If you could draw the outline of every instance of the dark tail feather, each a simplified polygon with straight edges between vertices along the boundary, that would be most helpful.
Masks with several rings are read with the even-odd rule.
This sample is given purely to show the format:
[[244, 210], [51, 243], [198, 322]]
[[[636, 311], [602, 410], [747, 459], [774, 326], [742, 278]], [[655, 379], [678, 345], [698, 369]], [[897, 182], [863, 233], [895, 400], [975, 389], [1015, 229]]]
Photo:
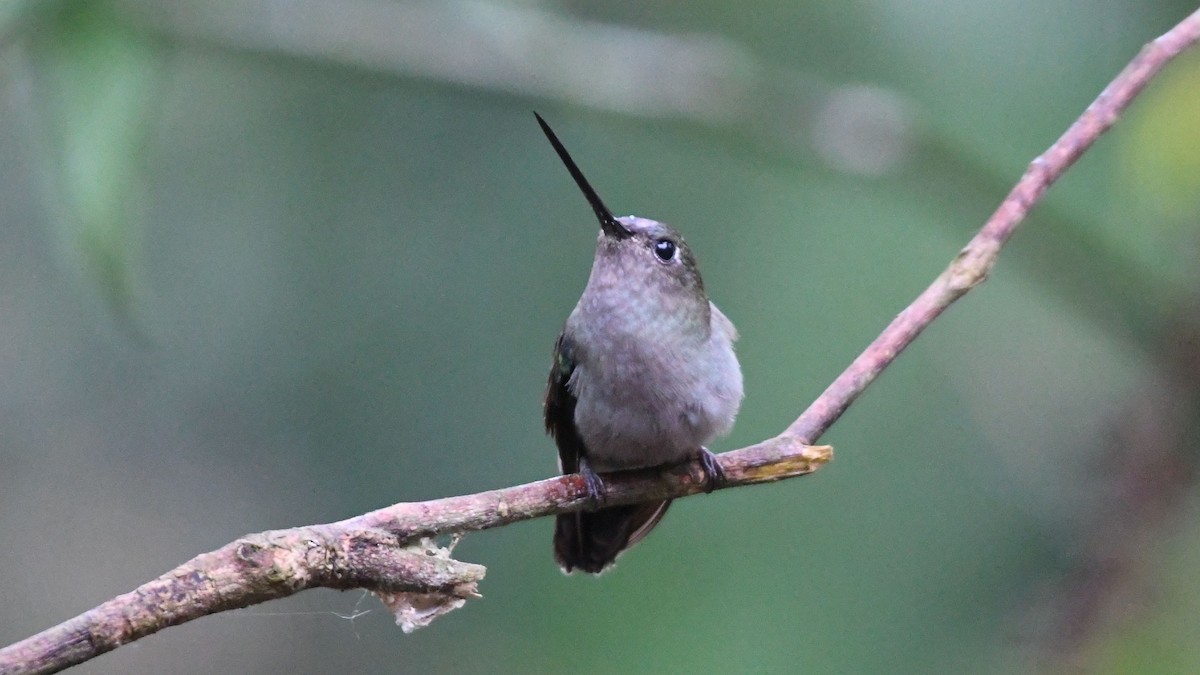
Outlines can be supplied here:
[[565, 573], [569, 573], [576, 568], [594, 574], [604, 570], [624, 551], [640, 541], [662, 518], [671, 502], [667, 501], [609, 507], [591, 512], [577, 512], [557, 516], [554, 538], [554, 550], [556, 560]]

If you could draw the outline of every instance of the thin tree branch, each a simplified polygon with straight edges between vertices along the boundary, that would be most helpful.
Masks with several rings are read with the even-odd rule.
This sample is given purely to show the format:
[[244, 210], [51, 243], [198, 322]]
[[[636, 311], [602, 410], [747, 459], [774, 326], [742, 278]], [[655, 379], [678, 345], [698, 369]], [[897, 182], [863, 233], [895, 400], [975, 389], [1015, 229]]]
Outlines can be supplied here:
[[[485, 567], [457, 561], [428, 540], [429, 536], [486, 529], [538, 517], [591, 507], [582, 477], [574, 474], [487, 492], [415, 503], [401, 503], [338, 522], [247, 535], [217, 550], [200, 555], [131, 592], [112, 599], [83, 614], [0, 651], [0, 674], [9, 675], [57, 672], [155, 632], [206, 615], [285, 597], [309, 588], [366, 589], [380, 596], [408, 631], [476, 596], [476, 583], [484, 577]], [[830, 460], [832, 449], [826, 446], [807, 446], [786, 435], [719, 456], [730, 487], [763, 483], [810, 473]], [[685, 465], [679, 470], [626, 472], [606, 477], [606, 504], [619, 504], [686, 496], [705, 490], [705, 477], [698, 466]]]
[[905, 348], [953, 302], [987, 278], [995, 264], [1001, 249], [1049, 187], [1105, 132], [1113, 125], [1128, 105], [1168, 62], [1200, 40], [1200, 13], [1199, 9], [1157, 39], [1145, 45], [1139, 53], [1055, 143], [1031, 162], [1024, 174], [981, 229], [940, 276], [884, 330], [881, 334], [822, 394], [785, 432], [807, 442], [815, 442], [898, 355]]
[[[335, 523], [252, 534], [189, 561], [161, 577], [44, 632], [0, 650], [0, 674], [54, 673], [154, 632], [201, 616], [287, 596], [311, 587], [362, 588], [378, 593], [409, 629], [473, 596], [485, 568], [449, 559], [449, 551], [438, 548], [425, 537], [478, 530], [589, 507], [582, 477], [569, 475], [500, 490], [417, 503], [402, 503]], [[946, 269], [779, 437], [718, 456], [730, 487], [769, 482], [812, 473], [832, 458], [832, 448], [812, 445], [904, 349], [953, 302], [988, 277], [1002, 247], [1048, 188], [1115, 122], [1126, 107], [1166, 63], [1200, 39], [1200, 14], [1198, 10], [1144, 49], [1046, 152], [1035, 160], [989, 220]], [[703, 490], [700, 468], [690, 465], [686, 471], [630, 472], [606, 477], [608, 505], [686, 496]]]

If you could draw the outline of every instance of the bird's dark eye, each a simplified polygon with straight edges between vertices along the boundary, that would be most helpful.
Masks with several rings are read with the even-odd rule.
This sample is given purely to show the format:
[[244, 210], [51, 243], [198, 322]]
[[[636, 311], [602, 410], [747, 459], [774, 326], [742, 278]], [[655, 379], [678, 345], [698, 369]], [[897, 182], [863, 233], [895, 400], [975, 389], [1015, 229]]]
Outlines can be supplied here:
[[676, 244], [668, 239], [663, 239], [654, 242], [654, 251], [658, 259], [663, 262], [668, 262], [674, 258], [676, 251]]

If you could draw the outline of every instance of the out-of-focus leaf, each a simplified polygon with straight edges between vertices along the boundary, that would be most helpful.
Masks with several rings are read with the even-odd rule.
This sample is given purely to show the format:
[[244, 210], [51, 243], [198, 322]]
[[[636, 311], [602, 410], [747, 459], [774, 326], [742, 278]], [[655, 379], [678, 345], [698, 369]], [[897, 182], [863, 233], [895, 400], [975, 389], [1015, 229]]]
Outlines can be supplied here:
[[[1123, 164], [1130, 186], [1145, 204], [1180, 222], [1189, 221], [1188, 217], [1200, 211], [1200, 155], [1195, 151], [1200, 145], [1200, 56], [1188, 55], [1168, 70], [1145, 96], [1138, 111], [1130, 120], [1130, 131], [1125, 138]], [[1193, 222], [1188, 222], [1186, 228], [1194, 227]]]
[[84, 274], [94, 281], [122, 320], [132, 319], [133, 282], [142, 199], [143, 166], [142, 159], [149, 105], [158, 80], [154, 55], [146, 41], [119, 22], [105, 3], [68, 3], [42, 19], [31, 41], [43, 131], [47, 133], [53, 153], [50, 175], [54, 183], [46, 193], [59, 202], [50, 210], [56, 214], [70, 252], [76, 256]]

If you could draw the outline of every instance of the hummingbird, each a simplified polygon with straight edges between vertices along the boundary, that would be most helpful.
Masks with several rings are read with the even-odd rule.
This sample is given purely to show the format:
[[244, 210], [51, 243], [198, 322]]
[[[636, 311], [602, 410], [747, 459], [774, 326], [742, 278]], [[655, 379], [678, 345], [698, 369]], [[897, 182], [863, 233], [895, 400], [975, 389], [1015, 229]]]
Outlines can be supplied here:
[[554, 557], [565, 574], [577, 569], [596, 575], [609, 567], [620, 554], [644, 538], [665, 514], [671, 500], [603, 507], [604, 483], [598, 473], [660, 467], [699, 459], [709, 493], [726, 478], [706, 444], [730, 431], [743, 397], [743, 379], [733, 346], [738, 336], [734, 325], [708, 298], [693, 254], [677, 230], [663, 223], [635, 216], [616, 217], [605, 205], [544, 119], [535, 112], [539, 125], [598, 218], [600, 227], [592, 269], [585, 289], [556, 340], [544, 403], [544, 424], [557, 446], [562, 474], [582, 473], [595, 510], [557, 515], [554, 534]]

